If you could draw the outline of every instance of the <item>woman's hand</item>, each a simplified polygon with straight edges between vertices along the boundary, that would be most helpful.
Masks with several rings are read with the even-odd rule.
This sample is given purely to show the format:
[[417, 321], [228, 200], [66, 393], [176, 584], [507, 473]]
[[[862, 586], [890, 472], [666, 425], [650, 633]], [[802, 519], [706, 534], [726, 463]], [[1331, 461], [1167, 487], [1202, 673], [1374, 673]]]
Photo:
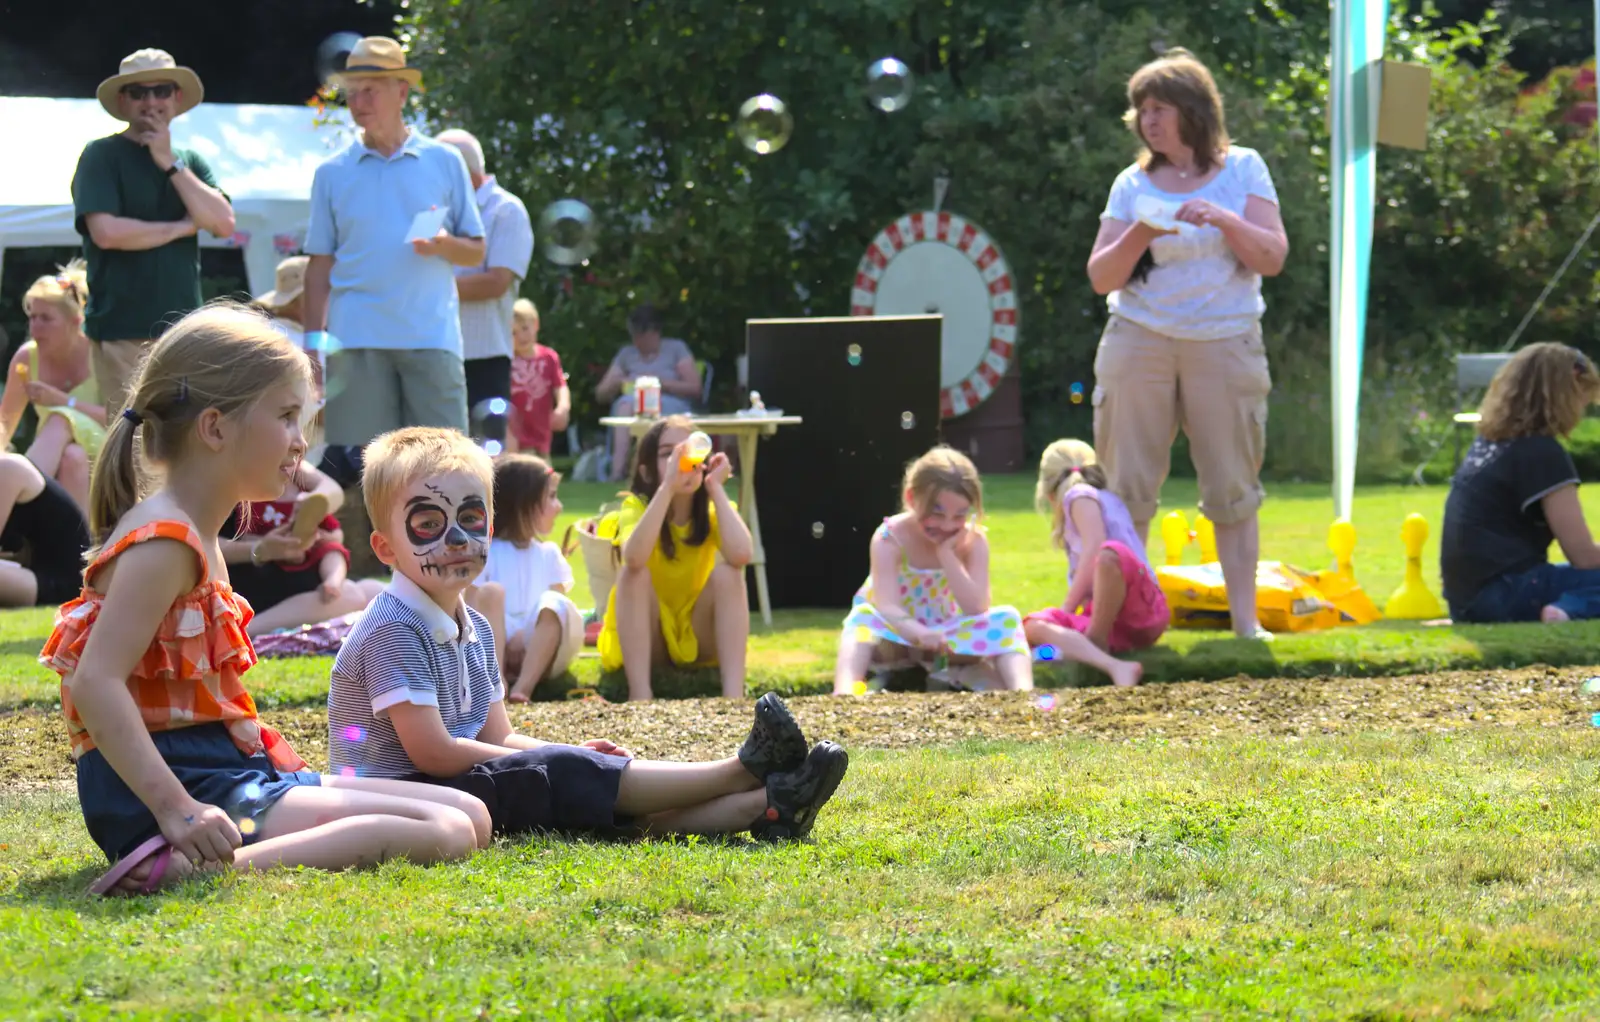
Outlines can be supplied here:
[[705, 482], [708, 487], [720, 488], [728, 481], [732, 473], [731, 462], [725, 453], [717, 452], [712, 455], [705, 464], [706, 468]]
[[1233, 218], [1233, 214], [1204, 199], [1194, 198], [1184, 202], [1175, 215], [1176, 220], [1200, 226], [1222, 227]]
[[253, 559], [259, 562], [294, 562], [302, 559], [309, 548], [309, 543], [303, 543], [295, 538], [290, 531], [291, 525], [285, 524], [260, 537], [254, 548]]
[[55, 407], [64, 406], [67, 402], [69, 395], [54, 386], [35, 380], [30, 380], [27, 384], [26, 389], [30, 402], [43, 407]]
[[157, 822], [163, 836], [192, 863], [232, 863], [235, 850], [243, 843], [239, 828], [220, 807], [190, 799], [187, 803], [157, 818]]
[[604, 754], [624, 758], [633, 758], [632, 751], [605, 739], [591, 739], [581, 743], [580, 747], [594, 750]]

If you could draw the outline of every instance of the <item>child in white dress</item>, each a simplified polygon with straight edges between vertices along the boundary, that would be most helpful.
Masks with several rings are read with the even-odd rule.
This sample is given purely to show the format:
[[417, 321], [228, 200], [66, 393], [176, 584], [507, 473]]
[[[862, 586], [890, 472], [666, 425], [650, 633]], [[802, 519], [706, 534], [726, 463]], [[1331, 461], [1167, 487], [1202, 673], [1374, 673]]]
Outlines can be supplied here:
[[565, 671], [583, 646], [583, 616], [569, 595], [575, 579], [562, 549], [544, 538], [550, 534], [563, 507], [557, 493], [561, 477], [541, 458], [526, 454], [506, 454], [497, 459], [494, 470], [495, 531], [489, 549], [486, 567], [469, 595], [469, 602], [491, 622], [496, 650], [508, 687], [507, 702], [527, 703], [537, 683]]

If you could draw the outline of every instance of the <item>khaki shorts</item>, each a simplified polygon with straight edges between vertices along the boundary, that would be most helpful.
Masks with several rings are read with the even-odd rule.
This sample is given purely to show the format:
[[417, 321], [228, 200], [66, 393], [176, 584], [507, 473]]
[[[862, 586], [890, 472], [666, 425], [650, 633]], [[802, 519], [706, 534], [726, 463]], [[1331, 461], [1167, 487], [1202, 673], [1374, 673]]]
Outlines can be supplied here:
[[1213, 523], [1230, 524], [1246, 520], [1257, 511], [1265, 496], [1259, 478], [1264, 452], [1270, 375], [1260, 325], [1243, 334], [1212, 341], [1175, 340], [1114, 315], [1103, 333], [1095, 361], [1094, 444], [1111, 490], [1123, 499], [1136, 523], [1155, 518], [1160, 490], [1170, 468], [1170, 451], [1180, 425], [1188, 439], [1198, 478], [1201, 509]]
[[145, 355], [153, 344], [152, 340], [118, 340], [91, 342], [91, 366], [109, 424], [126, 406], [135, 377]]
[[325, 420], [326, 442], [331, 445], [362, 446], [380, 434], [409, 426], [426, 426], [450, 428], [466, 434], [468, 426], [467, 393], [462, 359], [454, 351], [434, 350], [347, 349], [330, 354], [327, 359]]

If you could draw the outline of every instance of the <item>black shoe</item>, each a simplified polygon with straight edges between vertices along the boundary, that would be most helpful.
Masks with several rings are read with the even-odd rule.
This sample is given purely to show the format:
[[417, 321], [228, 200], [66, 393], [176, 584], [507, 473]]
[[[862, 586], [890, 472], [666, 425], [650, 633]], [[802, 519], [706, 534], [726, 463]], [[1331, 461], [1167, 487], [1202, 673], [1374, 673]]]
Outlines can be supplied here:
[[810, 833], [818, 813], [836, 791], [848, 768], [848, 755], [840, 746], [830, 741], [822, 741], [815, 746], [799, 769], [788, 773], [775, 773], [767, 781], [768, 809], [751, 826], [751, 836], [764, 841], [802, 840]]
[[737, 755], [741, 763], [757, 779], [764, 781], [772, 774], [795, 771], [806, 762], [808, 744], [801, 729], [777, 694], [769, 692], [758, 699], [755, 708], [755, 723]]

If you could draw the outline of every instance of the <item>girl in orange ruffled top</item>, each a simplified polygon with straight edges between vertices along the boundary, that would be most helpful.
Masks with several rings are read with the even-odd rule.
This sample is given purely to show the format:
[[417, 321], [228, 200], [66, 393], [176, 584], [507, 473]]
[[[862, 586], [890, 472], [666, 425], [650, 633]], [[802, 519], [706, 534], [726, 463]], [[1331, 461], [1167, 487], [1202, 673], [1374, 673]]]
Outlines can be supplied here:
[[[256, 660], [245, 629], [253, 611], [230, 587], [217, 535], [236, 505], [279, 495], [307, 448], [301, 429], [312, 375], [306, 356], [255, 312], [217, 304], [187, 315], [156, 342], [131, 391], [130, 407], [111, 423], [91, 483], [90, 522], [95, 541], [80, 597], [63, 606], [40, 660], [58, 672], [82, 810], [91, 836], [116, 865], [90, 888], [97, 894], [150, 893], [198, 869], [259, 869], [282, 865], [340, 869], [401, 855], [424, 862], [464, 857], [488, 842], [491, 821], [481, 800], [436, 786], [312, 773], [279, 734], [262, 724], [240, 677]], [[145, 464], [160, 469], [160, 489], [140, 494], [135, 445]]]

